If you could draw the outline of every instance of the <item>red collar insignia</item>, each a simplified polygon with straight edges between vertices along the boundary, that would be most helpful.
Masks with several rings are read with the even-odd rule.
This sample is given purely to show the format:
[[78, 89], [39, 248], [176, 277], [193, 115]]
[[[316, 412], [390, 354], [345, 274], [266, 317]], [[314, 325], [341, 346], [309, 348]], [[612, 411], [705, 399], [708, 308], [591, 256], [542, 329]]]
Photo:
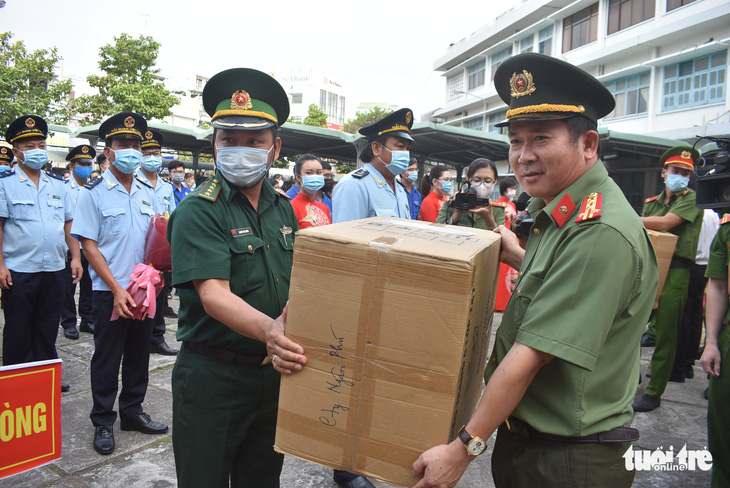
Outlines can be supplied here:
[[572, 200], [570, 196], [566, 193], [551, 213], [551, 215], [559, 227], [562, 227], [567, 220], [570, 216], [576, 207]]

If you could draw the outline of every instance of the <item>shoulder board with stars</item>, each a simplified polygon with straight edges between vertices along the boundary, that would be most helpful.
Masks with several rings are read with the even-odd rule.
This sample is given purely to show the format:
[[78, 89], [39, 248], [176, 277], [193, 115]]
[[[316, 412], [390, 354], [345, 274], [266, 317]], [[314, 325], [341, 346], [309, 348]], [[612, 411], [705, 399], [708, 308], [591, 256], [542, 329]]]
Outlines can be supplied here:
[[683, 196], [683, 195], [687, 194], [692, 191], [690, 188], [686, 188], [685, 190], [680, 193], [679, 192], [679, 196]]
[[726, 215], [720, 220], [720, 224], [718, 225], [722, 225], [727, 223], [730, 222], [730, 215]]
[[52, 172], [48, 172], [45, 174], [52, 178], [62, 181], [63, 181], [63, 177], [62, 176]]
[[595, 219], [601, 216], [602, 208], [602, 194], [593, 192], [584, 198], [575, 223], [577, 223], [589, 220]]
[[200, 189], [195, 195], [201, 198], [211, 201], [216, 201], [217, 198], [221, 190], [220, 182], [221, 181], [214, 177], [209, 179], [202, 185]]
[[135, 173], [135, 179], [140, 183], [150, 188], [154, 188], [151, 183], [147, 180], [146, 179], [142, 179], [137, 175]]
[[3, 178], [11, 176], [16, 173], [13, 172], [15, 171], [9, 170], [5, 170], [7, 171], [0, 172], [0, 178]]
[[356, 178], [357, 179], [361, 179], [369, 174], [368, 170], [364, 168], [361, 168], [351, 173], [352, 177]]
[[92, 189], [93, 188], [100, 183], [103, 179], [104, 178], [100, 175], [99, 175], [87, 181], [84, 187], [88, 189]]
[[659, 195], [656, 195], [656, 196], [645, 199], [645, 203], [649, 203], [658, 199], [659, 197]]
[[507, 204], [506, 202], [492, 201], [490, 201], [490, 205], [499, 207], [506, 208]]

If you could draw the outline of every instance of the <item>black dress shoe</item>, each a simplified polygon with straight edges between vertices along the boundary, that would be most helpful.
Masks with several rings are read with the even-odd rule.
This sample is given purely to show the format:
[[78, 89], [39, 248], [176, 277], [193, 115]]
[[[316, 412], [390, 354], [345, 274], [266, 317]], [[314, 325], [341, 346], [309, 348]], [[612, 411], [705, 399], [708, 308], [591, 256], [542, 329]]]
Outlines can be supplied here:
[[358, 476], [353, 479], [347, 481], [338, 479], [335, 473], [334, 479], [335, 483], [341, 488], [376, 488], [365, 476]]
[[126, 431], [136, 431], [148, 434], [162, 434], [168, 432], [168, 426], [152, 420], [148, 414], [142, 412], [136, 416], [128, 419], [121, 418], [121, 430]]
[[641, 343], [641, 347], [655, 347], [656, 345], [655, 338], [652, 337], [645, 333], [645, 334], [642, 335]]
[[113, 426], [97, 426], [95, 430], [95, 435], [93, 445], [95, 450], [102, 455], [107, 455], [112, 454], [115, 449], [115, 444], [113, 430]]
[[79, 327], [80, 331], [89, 333], [93, 335], [95, 332], [95, 327], [94, 323], [88, 321], [82, 320]]
[[163, 312], [163, 316], [169, 318], [178, 318], [178, 315], [171, 307], [167, 307]]
[[708, 400], [709, 394], [709, 387], [708, 387], [704, 390], [703, 394], [703, 398], [706, 400]]
[[70, 385], [68, 384], [62, 383], [61, 386], [61, 390], [62, 392], [66, 392], [70, 391]]
[[73, 340], [79, 339], [79, 333], [75, 326], [72, 327], [63, 329], [63, 333], [66, 338]]
[[694, 377], [694, 367], [691, 365], [687, 365], [684, 370], [684, 374], [687, 379], [693, 379]]
[[660, 398], [655, 398], [648, 395], [644, 394], [640, 400], [632, 404], [633, 410], [636, 412], [648, 412], [653, 410], [660, 406], [661, 400]]
[[160, 343], [151, 343], [151, 353], [154, 353], [162, 355], [173, 356], [177, 355], [179, 351], [170, 347], [164, 341]]

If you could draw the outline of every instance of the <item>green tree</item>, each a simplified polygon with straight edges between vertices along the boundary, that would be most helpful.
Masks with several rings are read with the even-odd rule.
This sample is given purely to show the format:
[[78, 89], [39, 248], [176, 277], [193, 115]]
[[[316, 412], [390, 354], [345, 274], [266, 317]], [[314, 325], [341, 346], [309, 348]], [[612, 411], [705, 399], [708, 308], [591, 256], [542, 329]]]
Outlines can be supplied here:
[[70, 93], [73, 88], [71, 80], [60, 81], [54, 80], [54, 67], [60, 58], [56, 48], [40, 49], [29, 53], [22, 41], [11, 42], [13, 34], [9, 32], [0, 33], [0, 127], [4, 129], [15, 119], [25, 114], [32, 114], [42, 116], [50, 123], [67, 124], [71, 112], [70, 101]]
[[154, 67], [159, 51], [160, 44], [151, 37], [143, 35], [136, 39], [124, 33], [114, 39], [114, 44], [108, 44], [100, 48], [99, 68], [104, 72], [105, 76], [91, 75], [87, 77], [88, 83], [98, 90], [98, 94], [79, 97], [76, 101], [75, 111], [83, 116], [84, 120], [89, 123], [98, 123], [104, 117], [123, 111], [134, 111], [148, 119], [161, 119], [172, 114], [170, 109], [181, 101], [166, 89], [158, 76], [159, 70]]
[[377, 106], [366, 112], [357, 114], [356, 118], [348, 120], [344, 125], [343, 130], [349, 133], [354, 134], [361, 128], [371, 124], [383, 118], [392, 112], [392, 110], [386, 110]]
[[303, 122], [304, 125], [323, 127], [327, 127], [327, 114], [320, 109], [316, 104], [311, 104], [308, 108], [308, 114], [305, 118]]

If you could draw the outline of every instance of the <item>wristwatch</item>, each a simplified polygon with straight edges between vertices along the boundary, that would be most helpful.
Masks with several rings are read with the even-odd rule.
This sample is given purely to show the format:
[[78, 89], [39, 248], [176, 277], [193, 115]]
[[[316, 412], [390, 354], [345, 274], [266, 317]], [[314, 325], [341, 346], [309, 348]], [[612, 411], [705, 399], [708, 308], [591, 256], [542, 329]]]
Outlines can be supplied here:
[[458, 437], [464, 445], [469, 456], [477, 456], [481, 454], [486, 450], [487, 444], [485, 440], [479, 437], [475, 437], [470, 435], [465, 429], [465, 425], [458, 431]]

